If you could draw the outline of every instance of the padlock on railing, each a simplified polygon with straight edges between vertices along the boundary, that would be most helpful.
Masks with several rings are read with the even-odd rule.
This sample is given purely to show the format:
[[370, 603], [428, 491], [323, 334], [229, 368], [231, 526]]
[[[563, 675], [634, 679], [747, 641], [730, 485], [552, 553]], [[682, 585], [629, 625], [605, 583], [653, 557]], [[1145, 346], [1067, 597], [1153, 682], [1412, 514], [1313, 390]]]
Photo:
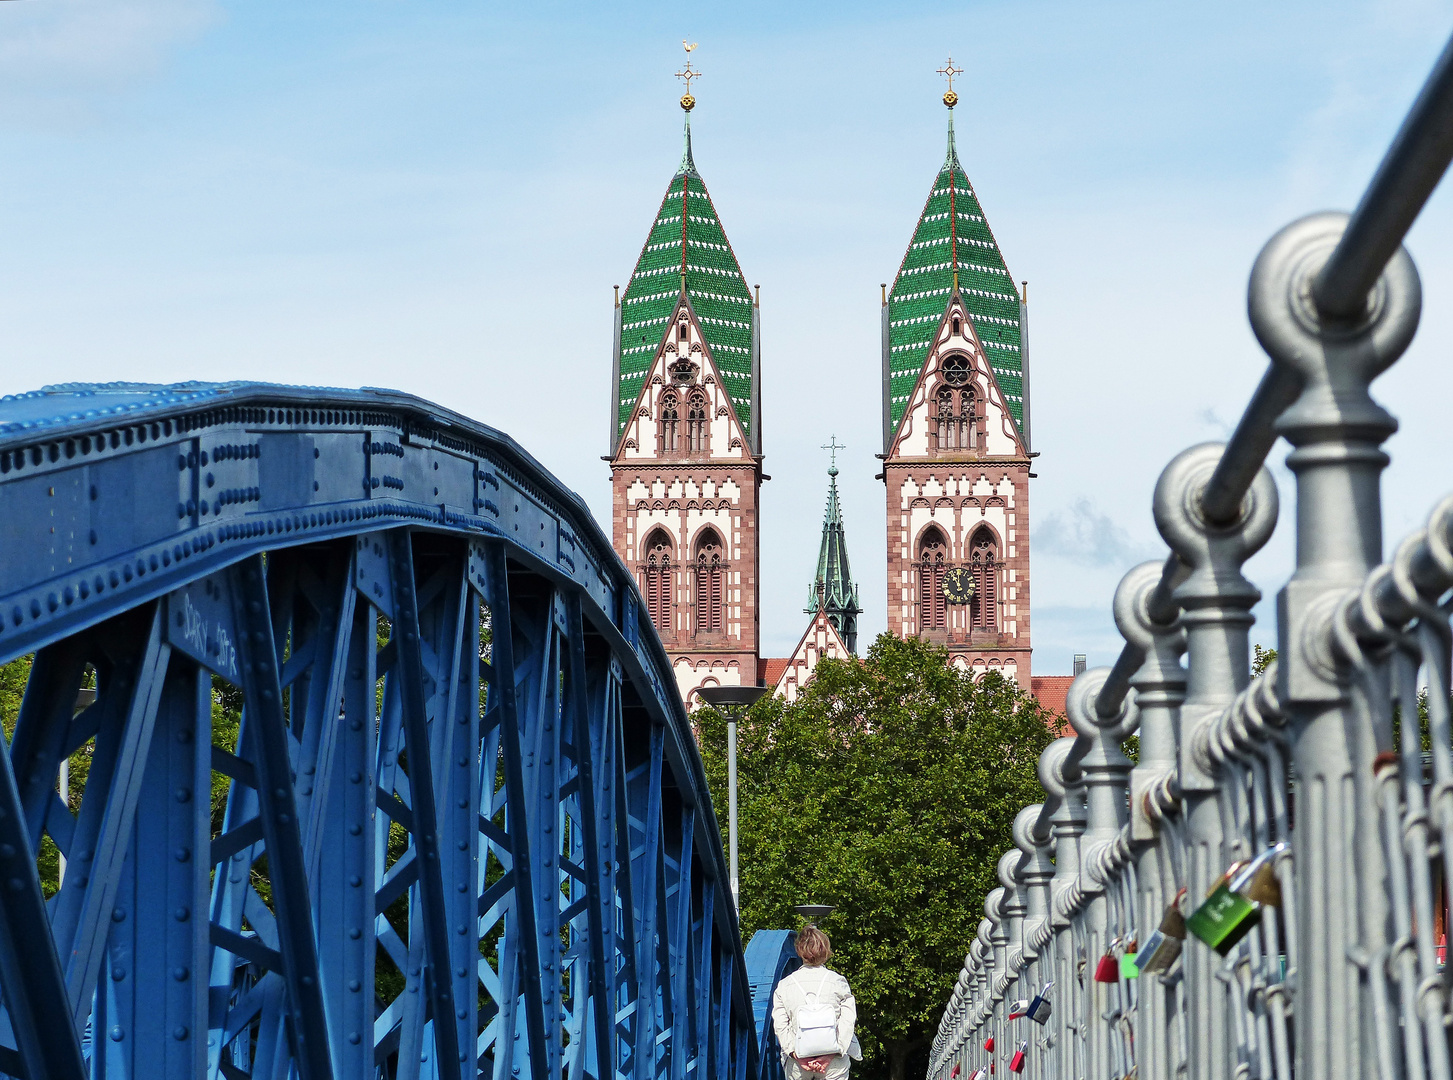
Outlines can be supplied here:
[[1094, 981], [1102, 983], [1115, 983], [1119, 981], [1120, 975], [1120, 969], [1118, 960], [1113, 954], [1115, 946], [1119, 943], [1119, 938], [1113, 940], [1108, 950], [1098, 961], [1093, 975]]
[[1030, 1002], [1030, 999], [1017, 999], [1011, 1006], [1008, 1014], [1007, 1019], [1012, 1020], [1018, 1019], [1024, 1017], [1027, 1013]]
[[1263, 907], [1280, 905], [1281, 899], [1275, 869], [1275, 859], [1288, 849], [1286, 842], [1280, 842], [1247, 863], [1235, 863], [1217, 882], [1206, 899], [1186, 921], [1187, 929], [1224, 957], [1257, 924]]
[[968, 1080], [985, 1080], [987, 1073], [983, 1067], [980, 1067], [970, 1074]]
[[1025, 1015], [1034, 1022], [1042, 1026], [1046, 1024], [1051, 1015], [1052, 1007], [1048, 995], [1053, 985], [1052, 980], [1043, 987], [1029, 1003]]
[[992, 1053], [994, 1049], [994, 1038], [991, 1034], [983, 1044], [983, 1049], [987, 1052]]
[[1159, 927], [1147, 939], [1136, 955], [1136, 966], [1141, 975], [1160, 974], [1169, 970], [1179, 956], [1187, 933], [1185, 919], [1179, 908], [1179, 900], [1186, 890], [1182, 888], [1173, 902], [1167, 907]]
[[1121, 956], [1119, 962], [1120, 978], [1125, 979], [1135, 979], [1140, 975], [1136, 960], [1138, 953], [1136, 941], [1132, 939]]
[[1023, 1071], [1025, 1067], [1028, 1043], [1027, 1041], [1021, 1041], [1018, 1048], [1012, 1056], [1009, 1065], [1009, 1070], [1014, 1073], [1019, 1073]]

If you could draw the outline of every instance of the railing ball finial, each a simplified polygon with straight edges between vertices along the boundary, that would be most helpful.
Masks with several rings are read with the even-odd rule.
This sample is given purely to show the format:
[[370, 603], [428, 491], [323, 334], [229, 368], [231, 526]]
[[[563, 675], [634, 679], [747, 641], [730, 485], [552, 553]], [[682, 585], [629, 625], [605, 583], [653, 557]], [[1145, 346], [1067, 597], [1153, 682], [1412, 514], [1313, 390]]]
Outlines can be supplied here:
[[1077, 767], [1072, 778], [1067, 779], [1068, 759], [1077, 739], [1072, 736], [1065, 736], [1052, 742], [1041, 754], [1038, 763], [1038, 779], [1045, 792], [1057, 800], [1062, 800], [1065, 796], [1067, 787], [1079, 780]]
[[1120, 742], [1134, 732], [1139, 719], [1132, 704], [1128, 699], [1122, 701], [1119, 709], [1109, 717], [1101, 718], [1096, 711], [1095, 703], [1110, 674], [1110, 667], [1088, 669], [1075, 678], [1066, 697], [1066, 711], [1071, 724], [1082, 739], [1097, 740], [1106, 736]]

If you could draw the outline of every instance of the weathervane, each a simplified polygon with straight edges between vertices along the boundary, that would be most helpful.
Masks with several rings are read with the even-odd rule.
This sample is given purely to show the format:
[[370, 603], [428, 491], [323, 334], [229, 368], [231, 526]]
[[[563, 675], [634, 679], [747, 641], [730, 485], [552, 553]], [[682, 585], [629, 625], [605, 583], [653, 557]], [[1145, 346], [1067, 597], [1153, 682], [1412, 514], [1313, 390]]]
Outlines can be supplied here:
[[951, 109], [958, 103], [958, 96], [953, 89], [953, 79], [963, 73], [963, 69], [955, 67], [950, 56], [944, 67], [937, 69], [937, 73], [948, 78], [948, 89], [943, 98], [945, 105]]
[[687, 56], [687, 60], [683, 70], [676, 72], [674, 76], [685, 81], [686, 92], [680, 100], [681, 107], [688, 112], [694, 108], [695, 100], [691, 93], [691, 81], [703, 75], [692, 67], [690, 53], [698, 47], [696, 43], [688, 43], [684, 38], [682, 43]]
[[835, 434], [830, 437], [830, 444], [822, 444], [821, 448], [830, 450], [831, 454], [829, 475], [837, 476], [837, 471], [835, 462], [836, 450], [846, 448], [844, 444], [837, 444]]

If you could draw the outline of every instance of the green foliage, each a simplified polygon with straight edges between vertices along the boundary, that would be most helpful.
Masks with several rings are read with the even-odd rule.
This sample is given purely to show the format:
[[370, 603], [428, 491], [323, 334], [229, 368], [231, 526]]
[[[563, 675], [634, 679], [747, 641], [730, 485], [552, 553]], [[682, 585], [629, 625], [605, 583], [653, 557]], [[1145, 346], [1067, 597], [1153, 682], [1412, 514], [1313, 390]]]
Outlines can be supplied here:
[[1273, 648], [1264, 648], [1260, 645], [1253, 645], [1253, 655], [1251, 661], [1251, 676], [1255, 678], [1261, 676], [1277, 658], [1277, 650]]
[[[1037, 757], [1051, 739], [1052, 714], [995, 673], [976, 680], [948, 666], [945, 650], [930, 643], [883, 634], [862, 660], [823, 661], [795, 704], [766, 698], [739, 725], [739, 802], [743, 938], [757, 929], [796, 927], [793, 905], [809, 902], [837, 905], [822, 925], [834, 940], [834, 964], [853, 984], [867, 1072], [902, 1077], [909, 1061], [925, 1051], [982, 915], [984, 895], [996, 885], [996, 861], [1011, 844], [1011, 824], [1020, 808], [1043, 797], [1036, 778]], [[723, 836], [727, 829], [725, 715], [703, 709], [694, 715]]]

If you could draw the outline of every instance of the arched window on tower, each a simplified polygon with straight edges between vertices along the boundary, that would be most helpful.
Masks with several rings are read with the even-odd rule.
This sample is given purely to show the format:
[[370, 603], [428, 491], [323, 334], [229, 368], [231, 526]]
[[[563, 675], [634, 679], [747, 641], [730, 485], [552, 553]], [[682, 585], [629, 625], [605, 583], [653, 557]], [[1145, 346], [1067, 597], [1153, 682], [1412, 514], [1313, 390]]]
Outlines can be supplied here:
[[708, 403], [704, 392], [698, 389], [692, 392], [688, 400], [687, 443], [688, 452], [692, 454], [702, 454], [708, 451], [709, 415]]
[[943, 533], [936, 527], [931, 527], [924, 534], [919, 545], [918, 573], [920, 622], [920, 630], [947, 629], [946, 601], [943, 592], [943, 578], [947, 567], [948, 547]]
[[998, 584], [1000, 565], [997, 542], [989, 528], [981, 527], [972, 536], [970, 542], [970, 567], [975, 586], [969, 613], [971, 631], [997, 630]]
[[680, 442], [679, 401], [674, 391], [666, 391], [660, 398], [660, 444], [662, 453], [673, 453], [679, 450]]
[[714, 530], [706, 529], [697, 540], [695, 555], [695, 584], [696, 634], [721, 634], [724, 626], [723, 609], [726, 571], [723, 545], [719, 536]]
[[672, 595], [673, 589], [672, 542], [665, 530], [655, 529], [646, 540], [641, 571], [641, 586], [649, 616], [659, 635], [666, 638], [673, 629], [672, 622]]
[[956, 354], [944, 358], [941, 368], [942, 383], [935, 396], [934, 429], [934, 447], [941, 452], [977, 449], [977, 409], [970, 362], [966, 356]]
[[948, 387], [943, 387], [937, 394], [937, 445], [940, 450], [958, 449], [958, 423], [954, 412], [955, 392]]

